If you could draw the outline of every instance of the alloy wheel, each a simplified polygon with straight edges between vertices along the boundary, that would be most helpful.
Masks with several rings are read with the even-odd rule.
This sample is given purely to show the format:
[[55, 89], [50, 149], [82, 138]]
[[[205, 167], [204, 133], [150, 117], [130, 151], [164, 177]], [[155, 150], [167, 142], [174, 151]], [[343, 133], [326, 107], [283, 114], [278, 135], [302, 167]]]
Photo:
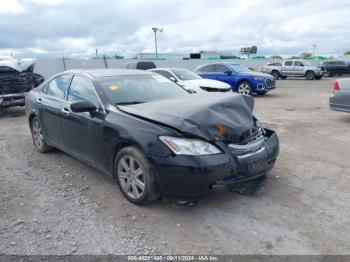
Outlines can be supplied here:
[[127, 194], [130, 198], [134, 199], [138, 199], [142, 197], [145, 191], [145, 179], [143, 167], [135, 157], [131, 155], [124, 155], [120, 160], [118, 164], [118, 177], [121, 187], [125, 194]]
[[34, 143], [37, 148], [42, 148], [42, 147], [44, 144], [44, 137], [42, 131], [41, 125], [39, 121], [38, 120], [34, 120], [32, 125], [32, 129], [33, 139]]
[[239, 85], [238, 89], [238, 93], [244, 95], [250, 95], [251, 91], [251, 88], [249, 84], [247, 83], [243, 83]]

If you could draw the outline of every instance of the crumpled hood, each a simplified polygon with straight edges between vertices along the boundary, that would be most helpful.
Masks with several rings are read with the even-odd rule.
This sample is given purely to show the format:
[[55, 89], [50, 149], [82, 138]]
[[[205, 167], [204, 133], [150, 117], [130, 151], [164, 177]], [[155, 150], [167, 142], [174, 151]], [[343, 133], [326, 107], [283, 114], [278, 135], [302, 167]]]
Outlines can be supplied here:
[[230, 89], [230, 85], [220, 81], [208, 79], [194, 79], [196, 80], [191, 80], [183, 81], [183, 82], [186, 86], [193, 87], [198, 87], [202, 86], [205, 87], [209, 87], [213, 88], [222, 89], [227, 90], [225, 89]]
[[[124, 112], [166, 125], [184, 133], [203, 138], [210, 141], [218, 139], [223, 140], [228, 140], [234, 142], [238, 142], [250, 135], [254, 124], [254, 121], [252, 113], [254, 105], [254, 101], [253, 97], [240, 95], [221, 93], [207, 93], [203, 94], [195, 94], [148, 103], [123, 106], [117, 106]], [[220, 136], [217, 128], [218, 124], [224, 126], [227, 131], [224, 135]]]

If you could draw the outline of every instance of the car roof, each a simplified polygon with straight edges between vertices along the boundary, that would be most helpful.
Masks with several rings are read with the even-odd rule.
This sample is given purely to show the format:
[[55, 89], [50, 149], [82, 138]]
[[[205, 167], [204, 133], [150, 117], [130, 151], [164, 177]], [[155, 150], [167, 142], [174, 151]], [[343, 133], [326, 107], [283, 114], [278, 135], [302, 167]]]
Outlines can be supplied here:
[[106, 77], [117, 76], [138, 75], [147, 75], [154, 74], [154, 73], [147, 71], [143, 70], [127, 69], [76, 69], [72, 70], [69, 70], [62, 73], [79, 74], [81, 74], [87, 76], [91, 78], [95, 78]]
[[168, 67], [158, 68], [160, 67], [157, 68], [149, 69], [149, 71], [164, 70], [185, 70], [192, 71], [190, 70], [185, 68], [175, 67]]
[[234, 62], [215, 62], [213, 63], [208, 63], [200, 65], [197, 67], [201, 67], [209, 65], [223, 64], [236, 65], [241, 65], [240, 63]]

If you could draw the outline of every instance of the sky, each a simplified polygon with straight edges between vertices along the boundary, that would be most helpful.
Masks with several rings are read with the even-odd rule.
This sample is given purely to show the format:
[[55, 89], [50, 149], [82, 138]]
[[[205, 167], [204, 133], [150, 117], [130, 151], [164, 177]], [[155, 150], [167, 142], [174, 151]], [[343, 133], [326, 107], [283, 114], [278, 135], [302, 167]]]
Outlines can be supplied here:
[[258, 55], [292, 55], [312, 51], [313, 44], [317, 45], [316, 54], [339, 55], [350, 49], [350, 0], [321, 1], [315, 0], [159, 0], [0, 0], [0, 55], [47, 57], [59, 56], [63, 54], [68, 57], [93, 57], [97, 48], [100, 54], [113, 55], [117, 53], [130, 58], [139, 52], [154, 52], [154, 35], [151, 27], [160, 27], [164, 29], [158, 36], [158, 52], [181, 53], [198, 52], [202, 50], [223, 51], [237, 56], [240, 47], [258, 46]]

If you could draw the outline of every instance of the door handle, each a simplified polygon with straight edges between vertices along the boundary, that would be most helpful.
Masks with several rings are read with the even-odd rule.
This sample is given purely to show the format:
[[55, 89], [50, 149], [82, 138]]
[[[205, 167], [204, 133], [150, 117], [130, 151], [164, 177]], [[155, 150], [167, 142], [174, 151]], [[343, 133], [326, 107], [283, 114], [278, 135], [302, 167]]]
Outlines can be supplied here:
[[37, 101], [38, 104], [42, 104], [42, 99], [40, 98], [38, 98]]
[[69, 115], [70, 113], [70, 111], [66, 108], [62, 108], [61, 111], [64, 115]]

